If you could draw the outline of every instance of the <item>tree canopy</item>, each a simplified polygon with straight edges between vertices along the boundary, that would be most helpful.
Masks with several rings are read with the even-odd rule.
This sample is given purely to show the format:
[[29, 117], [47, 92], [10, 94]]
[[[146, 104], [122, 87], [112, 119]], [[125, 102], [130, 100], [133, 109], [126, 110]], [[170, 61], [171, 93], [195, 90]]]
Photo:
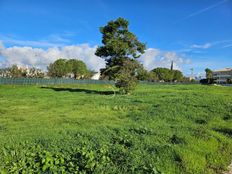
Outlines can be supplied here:
[[73, 73], [75, 79], [77, 78], [81, 78], [88, 74], [88, 70], [86, 65], [83, 61], [75, 59], [69, 59], [69, 61], [68, 59], [66, 63], [67, 65], [68, 71], [69, 73]]
[[167, 68], [163, 68], [159, 67], [152, 70], [152, 73], [153, 71], [156, 75], [158, 79], [158, 80], [162, 80], [166, 82], [179, 81], [181, 81], [183, 79], [183, 75], [181, 71], [177, 70], [171, 70]]
[[[135, 85], [135, 83], [128, 82], [135, 78], [127, 78], [125, 79], [130, 80], [126, 82], [123, 75], [128, 76], [128, 74], [134, 75], [136, 70], [137, 65], [137, 61], [130, 61], [137, 58], [139, 58], [146, 48], [145, 43], [141, 43], [135, 35], [128, 30], [129, 22], [123, 18], [119, 18], [110, 22], [106, 26], [99, 28], [102, 35], [102, 42], [103, 46], [98, 47], [95, 54], [96, 55], [106, 60], [106, 68], [101, 69], [101, 75], [109, 79], [118, 81], [117, 86], [121, 89], [119, 84], [125, 84], [122, 86], [131, 85]], [[130, 65], [130, 69], [126, 70], [122, 67], [126, 65], [124, 64]], [[120, 83], [121, 79], [124, 83]], [[133, 87], [129, 88], [127, 89], [133, 89]], [[119, 74], [123, 72], [125, 74]], [[129, 90], [123, 90], [127, 92]], [[134, 64], [133, 66], [130, 64]]]
[[61, 77], [65, 76], [68, 72], [68, 67], [66, 65], [66, 61], [68, 60], [64, 59], [59, 59], [57, 60], [53, 63], [49, 64], [48, 69], [47, 67], [48, 71], [48, 75], [52, 77]]
[[207, 68], [205, 70], [207, 82], [209, 84], [213, 83], [213, 71], [211, 69]]
[[210, 79], [213, 78], [213, 71], [211, 69], [207, 68], [205, 69], [206, 75], [206, 79]]
[[111, 60], [115, 58], [136, 58], [140, 57], [140, 55], [144, 53], [145, 47], [146, 49], [145, 44], [140, 42], [134, 34], [130, 32], [128, 28], [129, 24], [129, 22], [123, 18], [118, 18], [117, 20], [108, 22], [109, 23], [105, 26], [100, 28], [100, 31], [103, 36], [102, 37], [102, 42], [104, 46], [100, 46], [96, 51], [96, 55], [103, 58], [107, 60], [107, 62], [112, 62], [108, 60]]
[[52, 77], [63, 77], [69, 74], [73, 74], [74, 78], [77, 79], [84, 78], [89, 75], [89, 70], [88, 70], [86, 65], [83, 61], [75, 59], [68, 59], [70, 60], [64, 59], [59, 59], [52, 63], [48, 66], [48, 74]]

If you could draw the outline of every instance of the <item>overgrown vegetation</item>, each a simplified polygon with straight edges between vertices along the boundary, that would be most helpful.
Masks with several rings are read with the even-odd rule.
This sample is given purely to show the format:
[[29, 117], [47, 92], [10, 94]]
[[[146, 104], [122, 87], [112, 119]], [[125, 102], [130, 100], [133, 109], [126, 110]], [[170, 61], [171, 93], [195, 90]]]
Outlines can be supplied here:
[[232, 140], [231, 136], [232, 114], [232, 88], [228, 87], [205, 86], [199, 85], [138, 85], [133, 95], [125, 96], [118, 95], [114, 96], [111, 87], [107, 85], [70, 85], [46, 87], [32, 86], [6, 86], [0, 86], [0, 173], [130, 173], [163, 173], [216, 174], [226, 169], [232, 159]]

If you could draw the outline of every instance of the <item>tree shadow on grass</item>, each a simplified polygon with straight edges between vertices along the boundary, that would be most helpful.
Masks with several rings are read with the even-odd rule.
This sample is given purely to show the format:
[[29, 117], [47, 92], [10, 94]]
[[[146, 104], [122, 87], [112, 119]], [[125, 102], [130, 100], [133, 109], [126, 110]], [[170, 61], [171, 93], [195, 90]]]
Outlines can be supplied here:
[[230, 128], [214, 128], [213, 130], [228, 136], [232, 138], [232, 129]]
[[116, 91], [111, 91], [113, 90], [109, 91], [104, 91], [92, 90], [88, 89], [72, 88], [65, 88], [49, 87], [40, 87], [43, 89], [50, 89], [55, 91], [58, 92], [66, 91], [71, 92], [83, 92], [88, 94], [92, 94], [107, 95], [113, 95], [117, 93]]

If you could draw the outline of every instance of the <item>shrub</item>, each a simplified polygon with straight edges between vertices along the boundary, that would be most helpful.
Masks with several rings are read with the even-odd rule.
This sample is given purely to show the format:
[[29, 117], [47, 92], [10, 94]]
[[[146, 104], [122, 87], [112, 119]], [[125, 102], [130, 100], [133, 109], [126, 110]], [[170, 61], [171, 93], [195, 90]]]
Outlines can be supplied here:
[[116, 87], [118, 87], [120, 91], [120, 93], [125, 94], [129, 94], [129, 92], [134, 90], [138, 82], [137, 76], [137, 72], [141, 65], [135, 60], [127, 59], [125, 61], [124, 59], [123, 65], [119, 71], [117, 72], [116, 77]]

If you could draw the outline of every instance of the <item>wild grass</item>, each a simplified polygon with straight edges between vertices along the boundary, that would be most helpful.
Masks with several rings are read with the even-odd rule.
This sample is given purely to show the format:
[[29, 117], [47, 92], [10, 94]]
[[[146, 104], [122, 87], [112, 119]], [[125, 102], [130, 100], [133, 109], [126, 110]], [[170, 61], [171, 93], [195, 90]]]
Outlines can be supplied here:
[[232, 87], [226, 87], [195, 85], [139, 85], [134, 93], [130, 95], [114, 95], [112, 88], [107, 85], [71, 85], [49, 86], [17, 86], [5, 85], [0, 87], [0, 171], [7, 173], [76, 173], [164, 173], [168, 174], [179, 173], [203, 174], [219, 173], [227, 168], [232, 159]]

